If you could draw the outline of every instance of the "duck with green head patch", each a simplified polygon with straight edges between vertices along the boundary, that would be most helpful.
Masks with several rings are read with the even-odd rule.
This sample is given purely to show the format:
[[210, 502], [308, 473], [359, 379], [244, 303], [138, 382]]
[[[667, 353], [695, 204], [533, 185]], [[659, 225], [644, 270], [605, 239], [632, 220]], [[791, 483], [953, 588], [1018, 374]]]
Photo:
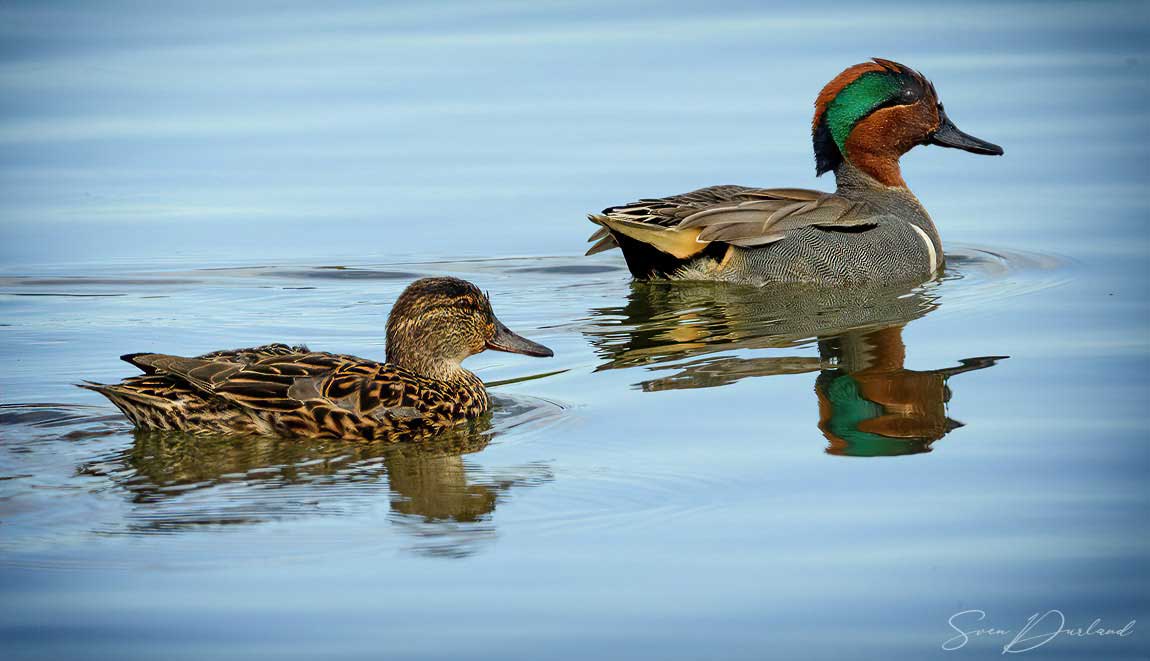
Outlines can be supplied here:
[[789, 188], [764, 189], [730, 185], [714, 186], [675, 196], [649, 199], [609, 208], [589, 218], [600, 226], [588, 255], [619, 246], [633, 276], [754, 283], [781, 282], [840, 286], [930, 279], [944, 266], [941, 241], [931, 218], [903, 180], [898, 159], [916, 145], [940, 145], [988, 155], [1002, 155], [1003, 148], [961, 132], [947, 116], [932, 84], [923, 75], [897, 62], [876, 58], [846, 69], [827, 84], [817, 97], [812, 132], [817, 174], [834, 172], [838, 184], [835, 193]]

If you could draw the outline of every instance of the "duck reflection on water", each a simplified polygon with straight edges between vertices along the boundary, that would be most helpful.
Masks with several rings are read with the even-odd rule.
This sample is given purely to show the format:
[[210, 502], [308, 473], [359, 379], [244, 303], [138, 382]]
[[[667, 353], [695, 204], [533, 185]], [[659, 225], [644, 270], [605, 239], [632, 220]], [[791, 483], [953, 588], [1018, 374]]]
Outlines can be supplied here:
[[[413, 550], [434, 555], [469, 555], [477, 542], [494, 537], [493, 515], [498, 504], [515, 488], [542, 484], [553, 480], [549, 466], [534, 463], [491, 470], [465, 458], [485, 449], [495, 435], [507, 429], [509, 423], [486, 416], [424, 442], [352, 441], [267, 437], [190, 435], [177, 432], [135, 432], [133, 445], [114, 457], [82, 467], [82, 473], [107, 476], [127, 492], [135, 507], [129, 521], [131, 533], [170, 533], [210, 526], [250, 524], [303, 516], [351, 514], [374, 505], [382, 493], [388, 494], [392, 522], [417, 539]], [[548, 412], [533, 406], [495, 396], [502, 409], [496, 415], [523, 423]]]
[[[940, 307], [936, 281], [925, 285], [854, 289], [831, 289], [792, 285], [742, 287], [704, 283], [635, 282], [625, 306], [592, 310], [594, 323], [584, 329], [603, 362], [597, 370], [643, 367], [652, 372], [669, 374], [636, 383], [644, 392], [722, 386], [750, 377], [818, 372], [815, 385], [819, 414], [818, 428], [829, 441], [828, 453], [841, 456], [891, 456], [930, 452], [931, 445], [962, 424], [947, 417], [946, 407], [952, 395], [947, 381], [956, 374], [990, 367], [1006, 356], [989, 356], [961, 359], [956, 367], [922, 371], [905, 369], [906, 348], [901, 333], [906, 325]], [[750, 352], [808, 347], [817, 343], [818, 355], [745, 356]]]
[[835, 369], [822, 369], [814, 384], [819, 403], [819, 428], [830, 443], [827, 453], [843, 456], [890, 456], [930, 452], [931, 444], [963, 424], [948, 418], [946, 408], [952, 394], [948, 384], [949, 378], [957, 374], [991, 367], [1006, 356], [993, 356], [961, 359], [959, 366], [925, 371], [908, 370], [904, 366], [906, 352], [901, 325], [860, 333], [850, 332], [818, 342], [820, 354], [824, 359], [837, 361]]

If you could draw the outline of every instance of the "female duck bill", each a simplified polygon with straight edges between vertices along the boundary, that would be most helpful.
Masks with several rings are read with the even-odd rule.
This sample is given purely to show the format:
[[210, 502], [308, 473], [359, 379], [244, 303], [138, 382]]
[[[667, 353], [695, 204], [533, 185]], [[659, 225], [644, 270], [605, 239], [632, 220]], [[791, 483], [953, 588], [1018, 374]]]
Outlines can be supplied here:
[[495, 319], [496, 329], [494, 336], [486, 341], [486, 345], [488, 349], [537, 357], [551, 357], [555, 354], [547, 347], [522, 337], [509, 329], [503, 323]]

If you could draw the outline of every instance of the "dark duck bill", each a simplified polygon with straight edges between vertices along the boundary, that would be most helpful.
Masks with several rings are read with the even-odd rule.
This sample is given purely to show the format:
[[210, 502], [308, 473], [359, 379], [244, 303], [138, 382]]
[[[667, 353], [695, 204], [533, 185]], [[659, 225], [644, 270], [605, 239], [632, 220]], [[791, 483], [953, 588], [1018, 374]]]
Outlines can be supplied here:
[[926, 143], [945, 147], [960, 149], [976, 154], [991, 155], [1004, 155], [1004, 150], [1000, 146], [970, 135], [960, 130], [949, 118], [940, 105], [939, 110], [940, 123], [938, 128], [927, 138]]
[[554, 354], [552, 350], [517, 334], [506, 327], [503, 323], [496, 319], [496, 334], [485, 343], [488, 349], [537, 357], [552, 357]]

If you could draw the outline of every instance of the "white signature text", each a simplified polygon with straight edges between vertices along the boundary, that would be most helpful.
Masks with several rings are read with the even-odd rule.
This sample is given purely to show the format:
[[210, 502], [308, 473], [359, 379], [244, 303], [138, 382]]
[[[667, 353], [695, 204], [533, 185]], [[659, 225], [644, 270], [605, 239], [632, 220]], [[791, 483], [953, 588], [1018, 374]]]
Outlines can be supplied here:
[[990, 626], [985, 623], [986, 615], [985, 610], [971, 609], [957, 612], [948, 619], [948, 625], [957, 633], [942, 644], [942, 650], [952, 651], [963, 648], [971, 639], [983, 637], [1002, 637], [1010, 640], [1002, 647], [1002, 654], [1011, 654], [1027, 652], [1047, 644], [1059, 637], [1076, 638], [1096, 638], [1115, 637], [1124, 638], [1133, 634], [1136, 621], [1132, 619], [1120, 628], [1104, 626], [1100, 618], [1096, 618], [1086, 626], [1068, 627], [1065, 614], [1061, 610], [1053, 609], [1031, 615], [1020, 629], [1010, 629]]

